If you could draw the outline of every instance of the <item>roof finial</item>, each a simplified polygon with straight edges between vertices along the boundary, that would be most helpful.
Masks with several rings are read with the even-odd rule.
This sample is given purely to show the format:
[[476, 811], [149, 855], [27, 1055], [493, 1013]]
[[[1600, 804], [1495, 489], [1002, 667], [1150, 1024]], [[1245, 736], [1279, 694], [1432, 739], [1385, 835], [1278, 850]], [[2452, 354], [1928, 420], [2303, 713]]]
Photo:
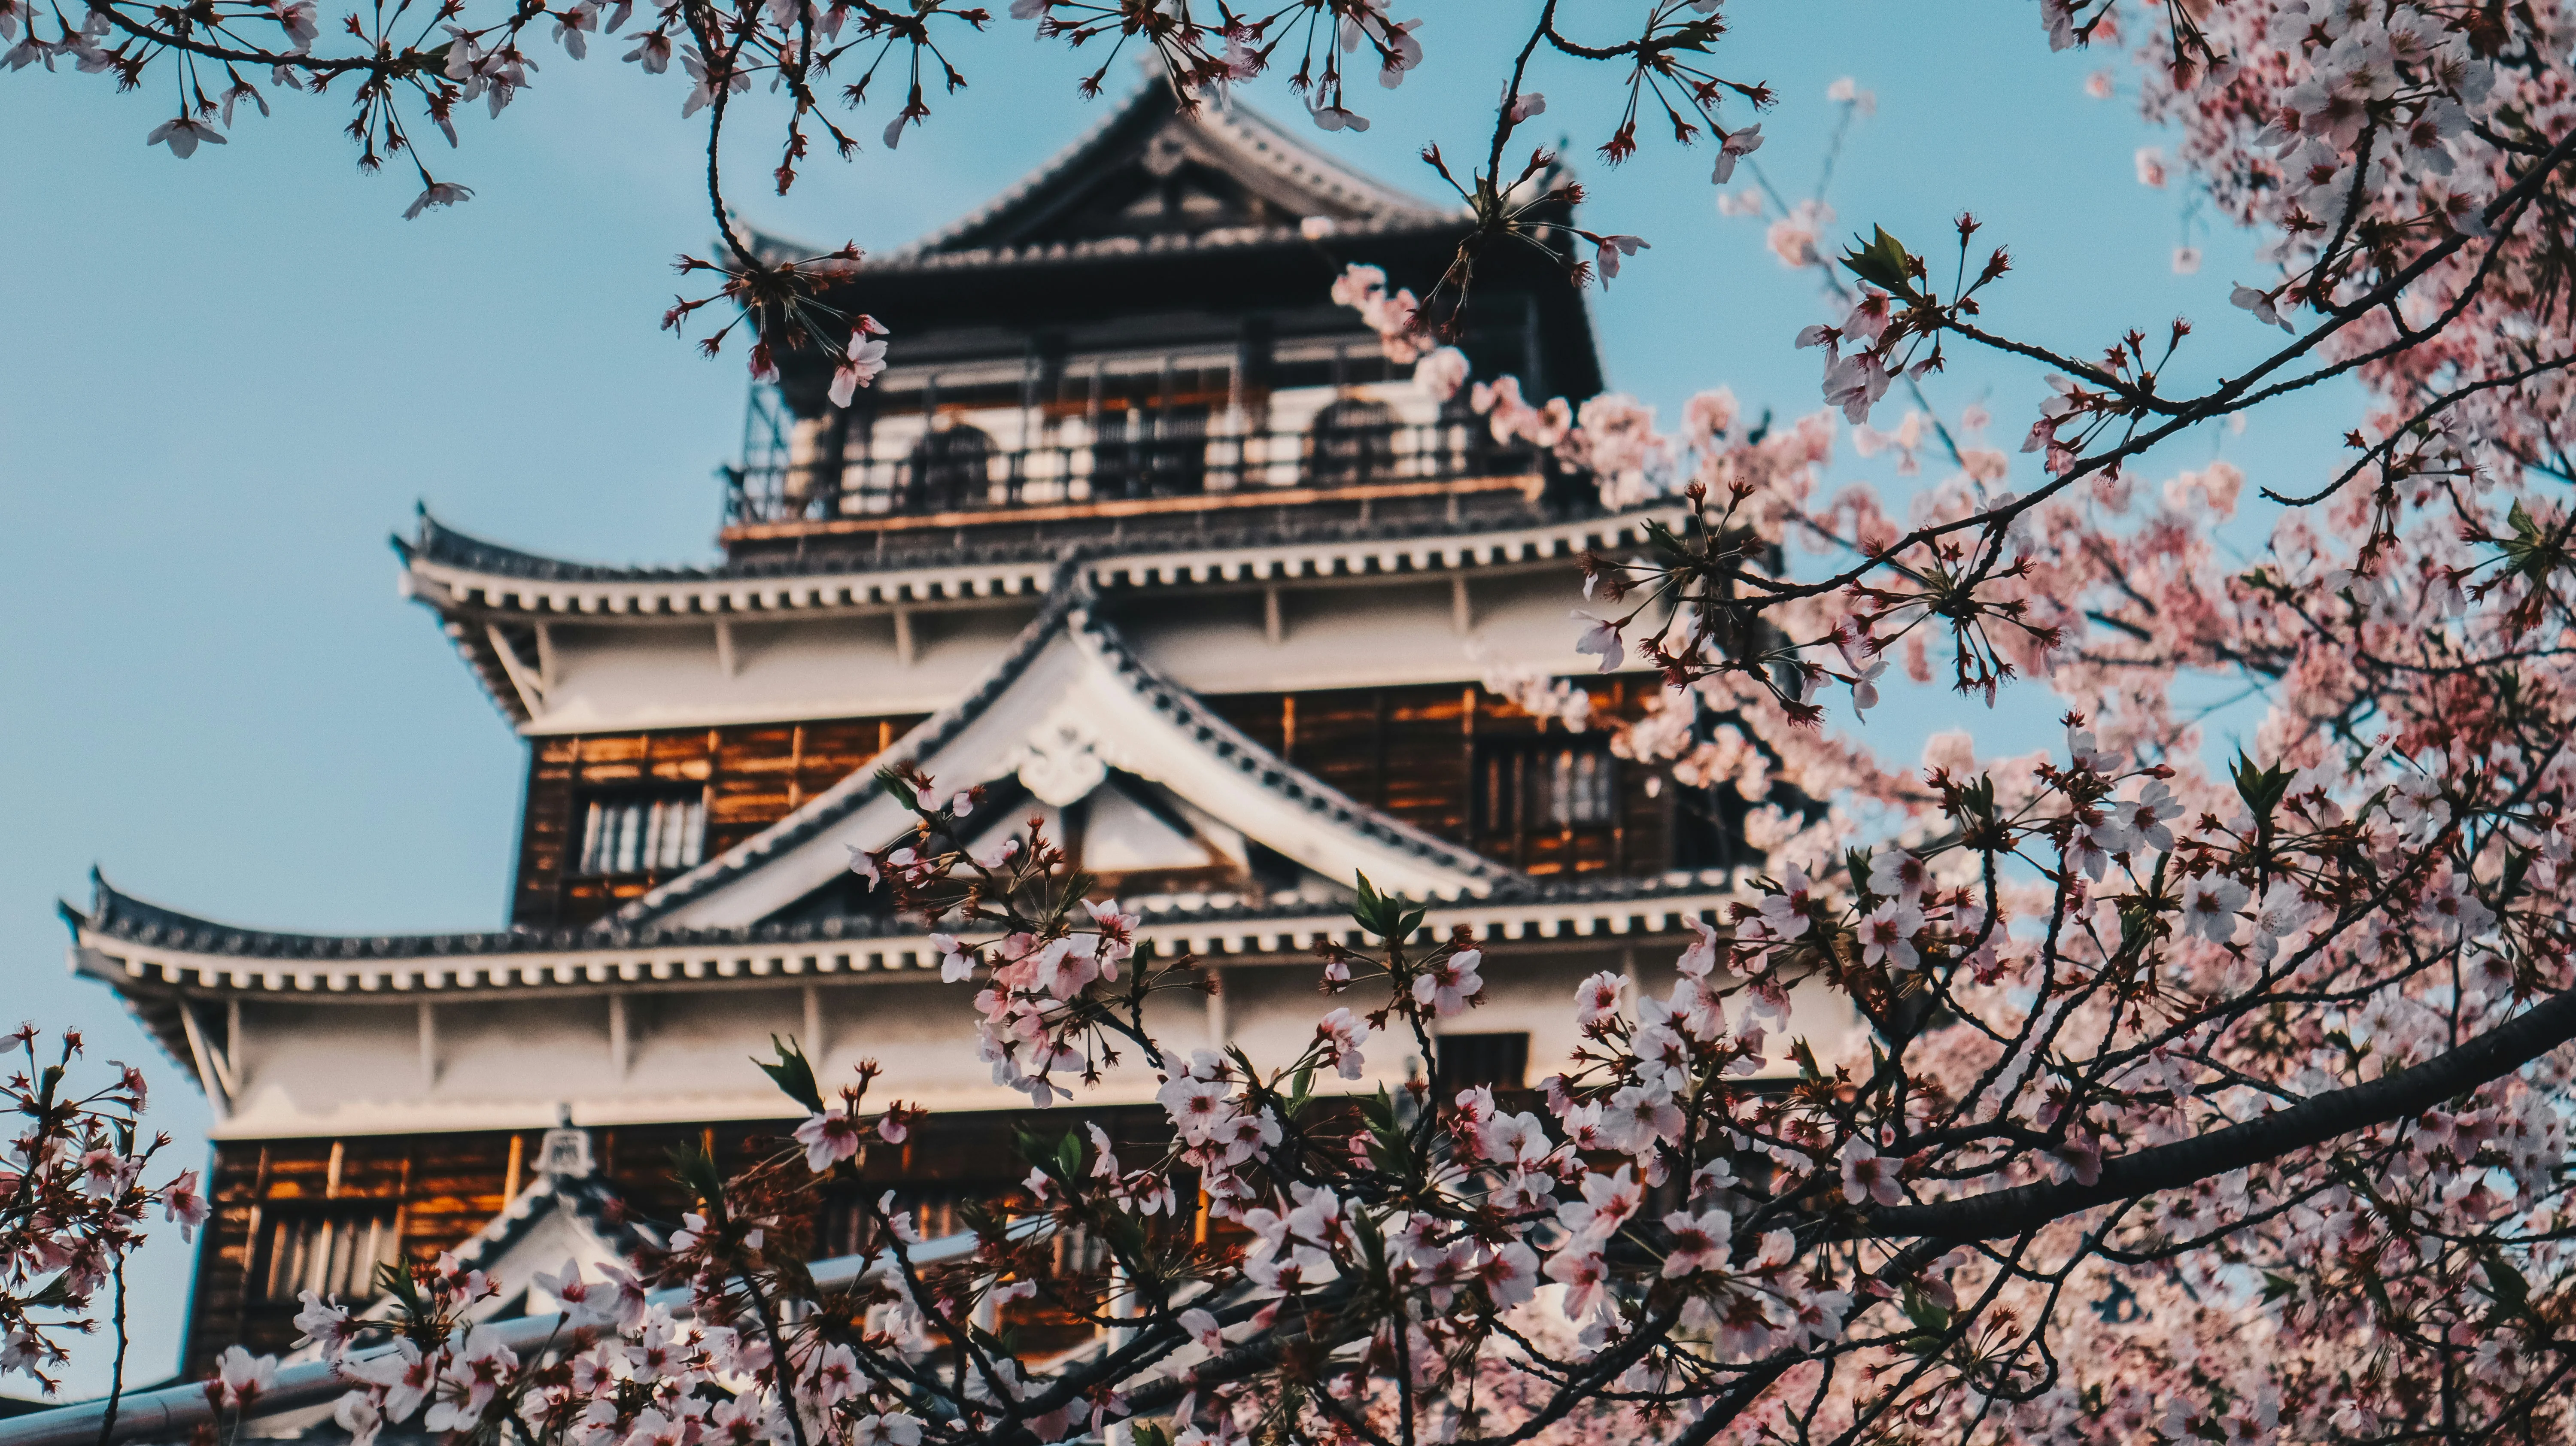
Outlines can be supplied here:
[[554, 1179], [577, 1179], [590, 1177], [594, 1169], [590, 1138], [587, 1131], [573, 1126], [569, 1104], [559, 1103], [557, 1107], [558, 1126], [545, 1132], [539, 1150], [537, 1169], [540, 1174]]

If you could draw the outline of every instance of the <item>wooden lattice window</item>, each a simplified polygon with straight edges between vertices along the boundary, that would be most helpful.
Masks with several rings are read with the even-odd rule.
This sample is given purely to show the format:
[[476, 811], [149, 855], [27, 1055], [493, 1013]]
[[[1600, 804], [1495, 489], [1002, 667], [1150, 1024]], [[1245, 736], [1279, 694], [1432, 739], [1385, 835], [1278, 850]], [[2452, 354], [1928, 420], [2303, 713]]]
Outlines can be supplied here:
[[666, 873], [697, 865], [704, 854], [706, 811], [703, 794], [650, 791], [603, 793], [589, 798], [585, 812], [577, 874], [590, 878], [642, 873]]
[[1346, 399], [1333, 402], [1319, 412], [1309, 432], [1308, 484], [1318, 486], [1345, 486], [1392, 479], [1396, 472], [1395, 414], [1386, 403], [1362, 399]]
[[377, 1268], [401, 1259], [397, 1212], [390, 1203], [358, 1200], [311, 1207], [272, 1207], [260, 1240], [261, 1258], [253, 1273], [254, 1295], [267, 1301], [293, 1301], [307, 1290], [348, 1302], [364, 1302], [375, 1298]]
[[991, 504], [992, 460], [998, 451], [990, 434], [970, 425], [957, 423], [929, 430], [916, 444], [908, 461], [910, 511], [937, 512], [983, 507]]
[[1438, 1037], [1436, 1097], [1443, 1102], [1453, 1100], [1458, 1091], [1481, 1086], [1492, 1089], [1517, 1089], [1525, 1087], [1530, 1039], [1528, 1033], [1444, 1034]]
[[1604, 741], [1579, 738], [1568, 740], [1543, 739], [1496, 742], [1480, 749], [1476, 799], [1479, 831], [1489, 834], [1509, 834], [1605, 827], [1617, 823], [1619, 799], [1616, 760]]

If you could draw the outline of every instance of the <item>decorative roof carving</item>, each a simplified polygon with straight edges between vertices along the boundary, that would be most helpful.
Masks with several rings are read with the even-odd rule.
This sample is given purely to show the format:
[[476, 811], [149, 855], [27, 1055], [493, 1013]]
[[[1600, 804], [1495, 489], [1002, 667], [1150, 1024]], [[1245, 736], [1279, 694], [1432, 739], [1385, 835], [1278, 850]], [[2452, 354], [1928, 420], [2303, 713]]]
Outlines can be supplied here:
[[1194, 109], [1182, 106], [1168, 83], [1157, 77], [1142, 85], [1082, 137], [975, 212], [871, 264], [871, 270], [953, 264], [993, 264], [1095, 253], [1300, 239], [1300, 223], [1319, 216], [1343, 228], [1375, 231], [1462, 227], [1471, 219], [1463, 207], [1442, 207], [1377, 181], [1294, 137], [1279, 125], [1224, 96], [1209, 95]]

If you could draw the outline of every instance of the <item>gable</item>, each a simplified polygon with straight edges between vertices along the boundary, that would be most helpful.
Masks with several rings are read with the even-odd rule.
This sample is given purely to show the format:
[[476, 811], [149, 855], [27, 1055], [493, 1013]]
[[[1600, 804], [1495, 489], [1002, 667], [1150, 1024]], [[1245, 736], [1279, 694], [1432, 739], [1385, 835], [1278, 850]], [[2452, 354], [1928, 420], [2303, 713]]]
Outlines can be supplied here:
[[[1065, 590], [976, 694], [897, 740], [888, 757], [912, 760], [944, 790], [1003, 784], [1064, 819], [1100, 814], [1103, 848], [1147, 892], [1203, 892], [1222, 876], [1264, 893], [1346, 888], [1360, 871], [1387, 890], [1421, 898], [1480, 896], [1522, 875], [1358, 803], [1264, 749], [1132, 656], [1113, 628], [1090, 612], [1086, 588]], [[884, 847], [912, 827], [913, 818], [870, 774], [845, 781], [763, 834], [656, 891], [613, 917], [614, 925], [702, 928], [750, 925], [810, 906], [817, 893], [846, 875], [848, 849]], [[1025, 808], [1007, 816], [1014, 828], [1028, 816]]]
[[1142, 153], [1098, 174], [1076, 178], [1050, 206], [1032, 216], [1002, 244], [1021, 246], [1087, 241], [1120, 236], [1146, 238], [1169, 235], [1196, 235], [1217, 229], [1295, 226], [1302, 219], [1281, 202], [1208, 158], [1203, 148], [1188, 145], [1186, 123], [1176, 117], [1150, 139]]
[[979, 211], [906, 249], [906, 257], [983, 250], [1013, 250], [1123, 238], [1195, 237], [1218, 231], [1275, 232], [1294, 229], [1310, 217], [1366, 227], [1455, 224], [1463, 215], [1394, 189], [1341, 163], [1228, 97], [1207, 95], [1195, 109], [1183, 108], [1166, 82], [1156, 78], [1133, 94], [1086, 136]]

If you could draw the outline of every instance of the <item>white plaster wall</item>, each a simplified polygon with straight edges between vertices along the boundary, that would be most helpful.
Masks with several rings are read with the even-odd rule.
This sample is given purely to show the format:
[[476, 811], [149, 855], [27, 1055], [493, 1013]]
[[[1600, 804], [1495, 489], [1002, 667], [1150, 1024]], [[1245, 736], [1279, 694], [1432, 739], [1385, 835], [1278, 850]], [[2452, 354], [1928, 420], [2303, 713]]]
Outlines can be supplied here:
[[[1035, 614], [1035, 600], [910, 610], [913, 661], [901, 661], [891, 613], [847, 613], [730, 623], [734, 672], [722, 670], [712, 622], [647, 619], [626, 623], [552, 624], [549, 639], [554, 673], [542, 713], [522, 731], [539, 735], [933, 712], [973, 689]], [[1479, 680], [1502, 665], [1555, 674], [1590, 673], [1595, 661], [1574, 652], [1579, 585], [1570, 567], [1468, 574], [1470, 631], [1461, 634], [1448, 577], [1280, 586], [1280, 641], [1268, 639], [1264, 596], [1258, 588], [1108, 593], [1101, 606], [1142, 658], [1183, 686], [1201, 694]]]
[[806, 619], [731, 623], [734, 673], [724, 673], [712, 622], [640, 620], [628, 625], [555, 625], [550, 636], [555, 672], [544, 710], [522, 731], [540, 735], [932, 712], [974, 687], [1036, 613], [1033, 600], [965, 608], [915, 611], [910, 616], [915, 651], [909, 666], [900, 659], [891, 613], [824, 615]]
[[232, 1057], [240, 1092], [234, 1103], [236, 1116], [295, 1116], [416, 1098], [420, 1091], [417, 1009], [405, 1003], [243, 1004]]
[[793, 1038], [804, 1035], [803, 996], [800, 988], [752, 986], [724, 990], [677, 993], [638, 991], [624, 995], [630, 1057], [626, 1075], [609, 1081], [612, 1093], [628, 1101], [678, 1093], [755, 1094], [774, 1090], [753, 1057], [770, 1058], [769, 1037]]
[[600, 1098], [612, 1076], [607, 998], [601, 995], [576, 995], [538, 1001], [432, 1002], [439, 1053], [439, 1081], [422, 1102], [433, 1105], [540, 1107], [550, 1124], [553, 1103]]
[[[795, 1112], [753, 1062], [771, 1057], [770, 1036], [807, 1038], [803, 990], [814, 989], [823, 1040], [811, 1053], [828, 1096], [867, 1058], [884, 1067], [871, 1096], [949, 1112], [1023, 1107], [1026, 1097], [996, 1086], [976, 1054], [973, 986], [942, 984], [927, 970], [785, 982], [769, 978], [710, 988], [624, 991], [630, 1060], [621, 1073], [611, 1053], [608, 992], [531, 999], [433, 1000], [438, 1077], [426, 1083], [421, 1067], [415, 1001], [245, 1005], [242, 1095], [215, 1133], [224, 1139], [551, 1126], [561, 1105], [582, 1125], [784, 1117]], [[1225, 1043], [1242, 1047], [1264, 1071], [1287, 1066], [1308, 1046], [1318, 1019], [1341, 1003], [1362, 1014], [1376, 1003], [1366, 986], [1334, 999], [1319, 992], [1320, 966], [1310, 958], [1220, 964], [1222, 987], [1216, 1010], [1194, 990], [1155, 995], [1147, 1021], [1178, 1067], [1192, 1051]], [[1574, 986], [1594, 970], [1622, 971], [1631, 952], [1622, 945], [1585, 944], [1543, 954], [1488, 956], [1486, 1003], [1441, 1025], [1444, 1033], [1529, 1033], [1529, 1083], [1562, 1069], [1576, 1042]], [[1866, 1060], [1866, 1027], [1821, 984], [1796, 988], [1791, 1036], [1807, 1037], [1824, 1066]], [[1403, 1027], [1371, 1037], [1363, 1080], [1319, 1079], [1319, 1090], [1365, 1093], [1400, 1082], [1418, 1066], [1419, 1045]], [[1075, 1086], [1080, 1104], [1149, 1102], [1158, 1086], [1139, 1051], [1124, 1047], [1125, 1060], [1096, 1087]], [[1638, 984], [1658, 996], [1669, 989], [1678, 942], [1659, 940], [1634, 947]], [[1785, 1074], [1788, 1038], [1775, 1036], [1770, 1053]]]
[[1259, 592], [1117, 596], [1106, 607], [1140, 657], [1191, 691], [1201, 694], [1479, 681], [1500, 664], [1562, 675], [1597, 671], [1597, 662], [1573, 651], [1580, 630], [1570, 614], [1581, 601], [1579, 580], [1571, 569], [1469, 576], [1470, 631], [1459, 633], [1451, 584], [1447, 578], [1281, 589], [1282, 637], [1274, 645], [1265, 634], [1263, 598]]

